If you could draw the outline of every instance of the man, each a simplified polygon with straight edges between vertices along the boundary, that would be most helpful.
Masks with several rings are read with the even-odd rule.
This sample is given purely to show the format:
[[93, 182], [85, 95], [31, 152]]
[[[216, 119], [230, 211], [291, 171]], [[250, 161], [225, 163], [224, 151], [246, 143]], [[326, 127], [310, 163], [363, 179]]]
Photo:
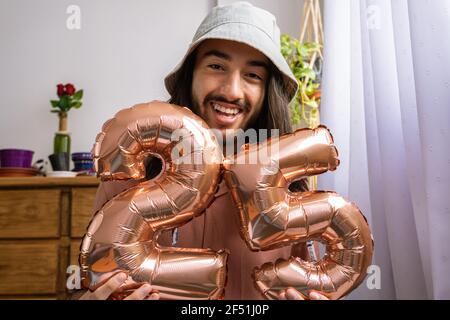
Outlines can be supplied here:
[[[225, 136], [225, 129], [279, 129], [279, 135], [291, 132], [288, 104], [297, 91], [297, 82], [280, 52], [279, 38], [280, 34], [274, 17], [270, 13], [244, 2], [239, 2], [231, 5], [214, 8], [201, 24], [185, 56], [177, 67], [165, 78], [165, 85], [171, 96], [169, 103], [190, 107], [196, 114], [202, 117], [211, 128], [220, 129]], [[223, 181], [213, 202], [203, 215], [179, 228], [179, 238], [176, 245], [180, 247], [221, 249], [226, 247], [230, 252], [228, 267], [228, 280], [225, 292], [225, 299], [261, 299], [262, 295], [255, 288], [251, 275], [253, 268], [280, 258], [287, 258], [293, 254], [304, 258], [307, 254], [303, 245], [285, 247], [264, 252], [251, 252], [240, 237], [238, 216], [229, 192]], [[117, 194], [138, 182], [107, 182], [100, 185], [97, 195], [94, 211], [99, 210], [103, 204]], [[117, 274], [95, 291], [85, 293], [81, 299], [105, 299], [126, 280], [125, 274]], [[152, 293], [151, 285], [143, 285], [131, 294], [127, 299], [159, 299], [158, 293]], [[280, 293], [279, 299], [305, 299], [298, 291], [290, 288]], [[292, 187], [298, 190], [307, 190], [305, 181], [299, 181]], [[326, 299], [326, 297], [313, 291], [308, 298], [313, 299]]]

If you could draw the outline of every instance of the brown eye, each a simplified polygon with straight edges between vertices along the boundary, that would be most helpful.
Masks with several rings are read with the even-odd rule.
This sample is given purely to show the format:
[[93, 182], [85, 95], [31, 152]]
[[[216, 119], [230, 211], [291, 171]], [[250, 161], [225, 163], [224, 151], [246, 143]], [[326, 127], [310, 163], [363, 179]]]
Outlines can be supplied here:
[[221, 66], [217, 64], [209, 64], [208, 67], [214, 70], [223, 70], [225, 69]]
[[248, 75], [247, 73], [248, 77], [256, 80], [262, 80], [262, 79], [258, 74], [254, 73], [248, 73]]

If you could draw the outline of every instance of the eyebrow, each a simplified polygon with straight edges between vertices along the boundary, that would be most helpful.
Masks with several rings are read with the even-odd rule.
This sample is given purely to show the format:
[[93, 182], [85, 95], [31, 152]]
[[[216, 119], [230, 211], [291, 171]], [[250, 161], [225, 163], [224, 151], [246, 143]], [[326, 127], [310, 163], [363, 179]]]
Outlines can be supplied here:
[[[219, 58], [221, 58], [225, 60], [230, 61], [232, 60], [231, 56], [224, 52], [214, 49], [208, 51], [203, 54], [203, 58], [210, 56], [215, 56]], [[266, 69], [267, 70], [269, 70], [269, 66], [266, 62], [259, 60], [251, 60], [247, 62], [248, 67], [249, 66], [262, 67]]]

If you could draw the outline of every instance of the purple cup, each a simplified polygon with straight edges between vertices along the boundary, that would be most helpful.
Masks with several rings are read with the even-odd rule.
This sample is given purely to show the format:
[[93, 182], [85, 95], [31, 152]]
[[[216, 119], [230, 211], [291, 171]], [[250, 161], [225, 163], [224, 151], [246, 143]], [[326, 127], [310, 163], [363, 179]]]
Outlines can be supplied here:
[[77, 172], [84, 171], [92, 172], [94, 171], [92, 154], [89, 152], [79, 152], [75, 153], [72, 153], [72, 160], [74, 163], [74, 167], [73, 171]]
[[34, 151], [22, 149], [2, 149], [0, 152], [0, 167], [31, 168]]
[[72, 159], [73, 161], [82, 160], [91, 160], [92, 162], [92, 154], [89, 152], [78, 152], [76, 153], [72, 153]]

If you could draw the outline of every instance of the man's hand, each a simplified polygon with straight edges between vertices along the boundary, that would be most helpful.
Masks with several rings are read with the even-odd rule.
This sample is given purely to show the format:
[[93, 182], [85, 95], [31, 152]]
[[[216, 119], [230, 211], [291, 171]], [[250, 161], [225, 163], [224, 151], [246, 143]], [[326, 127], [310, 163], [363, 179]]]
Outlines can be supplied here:
[[306, 298], [298, 291], [293, 288], [286, 288], [288, 289], [282, 291], [278, 296], [279, 300], [329, 300], [329, 298], [328, 298], [322, 294], [316, 291], [313, 291], [309, 292], [309, 294], [308, 298]]
[[[79, 300], [106, 300], [113, 293], [119, 289], [122, 284], [126, 281], [127, 277], [126, 273], [118, 273], [112, 277], [105, 283], [94, 291], [88, 291], [81, 296]], [[148, 284], [144, 284], [138, 288], [131, 294], [124, 299], [127, 300], [159, 300], [159, 293], [151, 293], [152, 287]]]

